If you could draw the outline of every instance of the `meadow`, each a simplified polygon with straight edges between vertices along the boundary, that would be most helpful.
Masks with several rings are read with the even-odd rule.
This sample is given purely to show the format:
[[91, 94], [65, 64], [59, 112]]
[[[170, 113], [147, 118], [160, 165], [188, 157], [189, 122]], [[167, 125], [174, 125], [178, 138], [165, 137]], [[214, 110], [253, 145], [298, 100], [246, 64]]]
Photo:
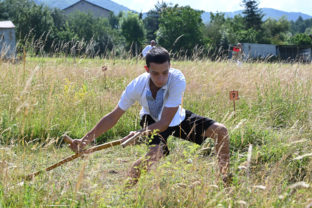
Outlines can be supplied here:
[[[147, 146], [143, 144], [124, 148], [117, 146], [85, 156], [38, 176], [31, 181], [23, 181], [23, 176], [44, 168], [72, 154], [71, 150], [62, 142], [62, 135], [66, 133], [73, 138], [81, 138], [106, 114], [116, 106], [123, 90], [132, 79], [144, 72], [144, 61], [139, 59], [95, 59], [62, 57], [56, 58], [27, 57], [18, 63], [0, 62], [0, 207], [241, 207], [312, 207], [312, 65], [299, 63], [265, 63], [261, 62], [237, 64], [230, 61], [188, 60], [172, 61], [172, 67], [179, 69], [186, 75], [187, 87], [183, 101], [183, 107], [197, 113], [214, 119], [226, 125], [229, 131], [231, 147], [231, 164], [230, 169], [233, 175], [233, 183], [225, 187], [218, 175], [213, 141], [209, 139], [201, 146], [190, 143], [173, 137], [169, 138], [170, 155], [165, 158], [148, 173], [144, 174], [137, 185], [131, 189], [124, 188], [127, 172], [134, 161], [146, 153]], [[131, 107], [114, 128], [97, 139], [97, 144], [122, 138], [131, 131], [139, 129], [139, 113], [140, 107], [137, 103]], [[239, 99], [236, 103], [235, 113], [228, 92], [232, 90], [239, 90]], [[101, 70], [103, 66], [107, 67], [106, 71]]]

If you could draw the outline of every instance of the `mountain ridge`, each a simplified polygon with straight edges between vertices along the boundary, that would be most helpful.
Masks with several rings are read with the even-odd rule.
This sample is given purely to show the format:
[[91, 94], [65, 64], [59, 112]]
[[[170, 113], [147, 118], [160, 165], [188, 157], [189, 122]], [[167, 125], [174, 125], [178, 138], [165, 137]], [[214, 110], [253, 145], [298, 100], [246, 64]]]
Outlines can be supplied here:
[[[288, 21], [296, 21], [299, 17], [300, 15], [303, 19], [307, 19], [312, 18], [312, 16], [310, 15], [299, 12], [288, 12], [280, 10], [269, 8], [261, 8], [262, 11], [264, 15], [263, 21], [269, 18], [275, 19], [277, 20], [284, 16], [286, 17]], [[116, 15], [121, 11], [133, 11], [128, 8], [127, 7], [110, 0], [85, 0], [87, 1], [97, 5], [101, 6], [110, 10], [114, 12], [115, 16]], [[64, 0], [60, 1], [48, 0], [35, 0], [33, 1], [37, 4], [43, 4], [49, 7], [63, 9], [79, 1], [80, 0]], [[242, 15], [243, 10], [236, 10], [238, 11], [228, 12], [218, 12], [220, 13], [224, 13], [225, 17], [229, 17], [232, 18], [236, 15], [240, 14]], [[206, 12], [204, 11], [202, 15], [203, 22], [205, 23], [209, 23], [210, 19], [210, 12]], [[145, 17], [147, 13], [143, 13], [143, 17]]]
[[[122, 5], [110, 0], [84, 0], [86, 1], [96, 5], [110, 10], [114, 12], [115, 15], [117, 15], [122, 11], [131, 11], [130, 9]], [[57, 8], [62, 10], [80, 1], [78, 0], [64, 0], [60, 1], [46, 0], [32, 0], [37, 4], [42, 4], [47, 6], [51, 8]]]
[[[269, 18], [275, 19], [277, 20], [284, 16], [285, 16], [288, 21], [295, 21], [301, 16], [304, 20], [312, 18], [312, 16], [299, 12], [288, 12], [271, 8], [259, 8], [261, 9], [263, 14], [264, 14], [263, 20], [265, 20]], [[228, 12], [218, 12], [220, 13], [224, 13], [226, 18], [227, 17], [232, 18], [236, 15], [242, 14], [243, 10], [236, 10], [238, 11]], [[204, 23], [208, 23], [210, 20], [210, 12], [205, 12], [202, 14], [202, 18]]]

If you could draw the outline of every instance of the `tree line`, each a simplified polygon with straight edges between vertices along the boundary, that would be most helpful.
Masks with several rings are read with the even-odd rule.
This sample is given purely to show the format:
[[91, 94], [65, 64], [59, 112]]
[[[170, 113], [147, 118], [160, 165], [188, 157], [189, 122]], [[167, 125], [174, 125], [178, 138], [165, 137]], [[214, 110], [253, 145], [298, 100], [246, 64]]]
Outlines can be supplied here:
[[166, 48], [176, 57], [193, 57], [208, 56], [212, 58], [220, 57], [225, 54], [230, 45], [241, 42], [275, 44], [312, 45], [312, 19], [303, 20], [300, 16], [296, 21], [288, 21], [285, 16], [278, 20], [272, 19], [263, 20], [264, 15], [258, 7], [259, 2], [255, 0], [242, 0], [244, 10], [242, 15], [237, 15], [233, 18], [228, 18], [222, 13], [210, 14], [210, 23], [204, 24], [201, 17], [203, 11], [194, 10], [188, 6], [173, 5], [162, 2], [158, 2], [152, 10], [148, 11], [144, 19], [142, 13], [121, 13], [115, 16], [112, 12], [108, 18], [98, 18], [90, 14], [76, 12], [66, 16], [61, 10], [35, 4], [32, 0], [1, 0], [0, 5], [0, 20], [12, 20], [16, 27], [16, 32], [18, 43], [18, 51], [26, 50], [35, 55], [60, 54], [72, 55], [105, 56], [138, 56], [144, 45], [154, 38], [158, 44]]

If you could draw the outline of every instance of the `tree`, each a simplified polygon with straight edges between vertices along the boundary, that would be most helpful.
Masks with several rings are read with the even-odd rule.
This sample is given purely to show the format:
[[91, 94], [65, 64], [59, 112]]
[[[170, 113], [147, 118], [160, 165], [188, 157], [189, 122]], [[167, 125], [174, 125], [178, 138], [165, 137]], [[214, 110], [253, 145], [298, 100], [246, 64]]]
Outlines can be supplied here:
[[94, 23], [93, 30], [93, 32], [94, 38], [97, 44], [96, 43], [95, 50], [97, 51], [105, 54], [113, 49], [115, 46], [120, 45], [125, 42], [121, 36], [119, 31], [115, 29], [111, 28], [109, 21], [107, 18], [97, 18]]
[[4, 20], [8, 20], [9, 19], [13, 21], [17, 25], [19, 21], [18, 17], [26, 12], [23, 11], [28, 11], [29, 9], [35, 5], [33, 1], [29, 0], [4, 0], [2, 1], [0, 0], [0, 19]]
[[298, 33], [300, 34], [297, 34], [292, 37], [291, 36], [290, 42], [293, 44], [301, 46], [304, 45], [310, 45], [311, 47], [312, 43], [312, 39], [308, 34], [302, 33]]
[[245, 10], [243, 11], [245, 23], [245, 28], [246, 30], [253, 29], [257, 31], [260, 31], [261, 29], [263, 15], [261, 9], [258, 8], [258, 4], [257, 0], [243, 0], [243, 5], [245, 8]]
[[240, 43], [241, 42], [254, 43], [258, 43], [259, 32], [251, 28], [247, 30], [242, 30], [238, 32], [237, 37]]
[[308, 27], [310, 28], [306, 28], [305, 33], [310, 35], [311, 38], [312, 34], [312, 27]]
[[66, 22], [67, 17], [66, 16], [63, 12], [62, 10], [54, 8], [51, 12], [51, 15], [53, 19], [54, 25], [54, 26], [56, 29], [60, 29], [63, 28]]
[[70, 28], [68, 21], [66, 21], [64, 25], [60, 28], [55, 31], [55, 39], [58, 43], [63, 42], [78, 41], [79, 39], [78, 35]]
[[227, 18], [226, 20], [225, 27], [227, 28], [228, 34], [228, 39], [231, 44], [236, 44], [239, 42], [244, 42], [241, 38], [241, 31], [244, 31], [245, 29], [245, 22], [244, 18], [240, 15], [235, 15], [234, 18]]
[[159, 19], [160, 15], [157, 11], [151, 10], [149, 11], [148, 12], [146, 18], [143, 20], [145, 29], [146, 29], [146, 39], [148, 40], [152, 40], [156, 39], [156, 31], [158, 30], [159, 26]]
[[297, 20], [294, 22], [295, 21], [291, 21], [291, 30], [292, 34], [300, 33], [304, 33], [307, 28], [312, 27], [312, 18], [304, 20], [303, 19], [300, 15]]
[[134, 55], [138, 55], [140, 50], [141, 51], [145, 36], [145, 32], [143, 24], [143, 21], [139, 19], [138, 15], [131, 12], [129, 12], [126, 16], [122, 18], [121, 23], [121, 34], [125, 37], [126, 43], [126, 48], [127, 50], [131, 50], [133, 56]]
[[204, 25], [201, 18], [202, 11], [197, 11], [193, 9], [188, 6], [184, 7], [179, 7], [177, 4], [173, 7], [169, 7], [163, 10], [161, 14], [159, 28], [157, 32], [157, 37], [158, 43], [167, 49], [175, 53], [179, 52], [181, 56], [182, 55], [191, 55], [195, 46], [203, 44], [203, 29]]
[[287, 17], [283, 17], [278, 20], [272, 19], [270, 18], [266, 20], [263, 24], [264, 32], [264, 39], [267, 40], [267, 43], [275, 44], [279, 45], [280, 44], [284, 44], [286, 40], [287, 36], [288, 35], [286, 35], [290, 28], [290, 22], [285, 18]]
[[215, 57], [219, 57], [224, 51], [224, 50], [228, 48], [228, 38], [227, 27], [225, 27], [226, 20], [225, 18], [225, 14], [223, 13], [215, 13], [217, 14], [210, 13], [210, 20], [209, 24], [206, 25], [204, 31], [205, 42], [207, 45], [209, 50], [210, 56]]
[[8, 20], [9, 19], [9, 15], [6, 9], [6, 6], [4, 2], [0, 1], [0, 20]]
[[120, 17], [113, 14], [115, 13], [111, 12], [109, 15], [108, 19], [109, 21], [109, 23], [113, 29], [118, 29], [119, 27], [119, 23]]
[[[65, 27], [63, 31], [62, 29], [57, 36], [65, 38], [68, 40], [63, 40], [70, 42], [70, 41], [74, 42], [72, 48], [73, 52], [76, 54], [76, 49], [78, 53], [84, 52], [91, 56], [93, 56], [100, 53], [104, 54], [111, 50], [123, 40], [120, 35], [117, 31], [119, 30], [113, 28], [109, 21], [109, 19], [101, 17], [97, 18], [92, 15], [88, 13], [76, 12], [68, 16], [68, 27]], [[69, 40], [68, 38], [73, 38]]]
[[0, 2], [0, 8], [5, 10], [4, 14], [0, 12], [0, 18], [3, 18], [12, 20], [16, 27], [16, 36], [19, 43], [18, 46], [18, 51], [27, 44], [31, 44], [31, 48], [33, 49], [36, 54], [40, 51], [45, 50], [49, 47], [52, 41], [53, 37], [52, 32], [53, 34], [54, 21], [51, 15], [51, 10], [47, 7], [40, 5], [41, 6], [36, 5], [33, 1], [27, 0], [5, 0]]
[[27, 45], [28, 49], [31, 49], [37, 56], [39, 52], [42, 53], [48, 50], [50, 46], [53, 41], [53, 34], [54, 22], [52, 17], [51, 12], [48, 7], [41, 5], [39, 6], [34, 4], [31, 8], [22, 10], [18, 15], [17, 25], [17, 37], [23, 45]]
[[79, 39], [83, 39], [86, 41], [90, 41], [93, 37], [93, 27], [96, 20], [95, 19], [92, 14], [78, 11], [77, 12], [71, 13], [68, 17], [68, 21], [70, 29], [77, 35]]
[[146, 39], [149, 40], [155, 40], [156, 38], [156, 32], [159, 28], [159, 19], [161, 15], [161, 12], [169, 6], [164, 2], [160, 3], [159, 2], [155, 5], [155, 9], [148, 11], [147, 16], [143, 19], [145, 30], [146, 28]]

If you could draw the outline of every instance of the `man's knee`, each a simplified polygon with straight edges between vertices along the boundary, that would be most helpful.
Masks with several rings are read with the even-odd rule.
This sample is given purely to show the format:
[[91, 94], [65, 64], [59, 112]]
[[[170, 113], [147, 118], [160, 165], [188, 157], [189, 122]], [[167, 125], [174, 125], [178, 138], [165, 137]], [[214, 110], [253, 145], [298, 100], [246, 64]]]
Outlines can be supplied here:
[[218, 135], [222, 135], [227, 136], [228, 135], [228, 131], [226, 127], [224, 127], [226, 126], [220, 123], [216, 123], [216, 127], [217, 125], [216, 130], [216, 131]]
[[224, 124], [219, 123], [215, 123], [213, 124], [206, 130], [205, 135], [207, 137], [214, 138], [212, 139], [217, 139], [221, 137], [222, 138], [223, 136], [223, 138], [228, 136], [228, 131]]

